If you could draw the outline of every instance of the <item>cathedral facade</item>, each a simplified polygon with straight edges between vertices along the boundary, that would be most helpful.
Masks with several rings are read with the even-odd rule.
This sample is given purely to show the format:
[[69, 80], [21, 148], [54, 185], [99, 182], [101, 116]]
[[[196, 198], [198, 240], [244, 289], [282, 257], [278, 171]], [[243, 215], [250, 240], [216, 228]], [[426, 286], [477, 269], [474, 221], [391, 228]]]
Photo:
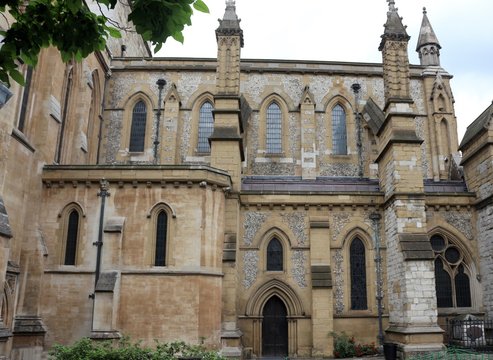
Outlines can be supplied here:
[[449, 73], [439, 65], [441, 47], [425, 11], [417, 45], [420, 65], [408, 64], [409, 36], [391, 0], [381, 44], [382, 64], [240, 59], [244, 41], [234, 2], [229, 0], [217, 31], [218, 59], [153, 59], [147, 43], [130, 33], [79, 63], [63, 64], [53, 48], [43, 51], [36, 69], [25, 68], [26, 87], [12, 87], [13, 98], [0, 110], [0, 241], [0, 284], [5, 289], [1, 296], [0, 355], [7, 359], [41, 359], [53, 343], [71, 343], [83, 337], [114, 339], [126, 335], [150, 345], [155, 341], [183, 340], [212, 347], [231, 358], [254, 358], [263, 356], [316, 357], [333, 356], [333, 333], [347, 332], [359, 342], [388, 342], [397, 344], [400, 356], [443, 349], [446, 319], [462, 314], [493, 315], [493, 121], [493, 104], [469, 126], [459, 145]]

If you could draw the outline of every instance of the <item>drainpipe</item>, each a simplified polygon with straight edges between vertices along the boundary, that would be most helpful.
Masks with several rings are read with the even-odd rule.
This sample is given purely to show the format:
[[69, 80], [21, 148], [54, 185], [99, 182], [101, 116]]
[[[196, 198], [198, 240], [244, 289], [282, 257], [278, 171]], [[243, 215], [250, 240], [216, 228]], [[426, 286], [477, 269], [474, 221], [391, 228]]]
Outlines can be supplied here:
[[383, 293], [382, 284], [383, 286], [382, 271], [381, 267], [382, 265], [382, 261], [380, 247], [380, 226], [381, 214], [374, 212], [370, 214], [370, 218], [372, 221], [374, 229], [374, 237], [376, 254], [375, 257], [376, 268], [377, 284], [377, 291], [376, 298], [377, 302], [378, 324], [378, 336], [377, 336], [379, 345], [382, 347], [384, 343], [383, 327], [382, 323], [383, 307], [382, 308]]
[[104, 223], [105, 201], [106, 197], [111, 196], [108, 190], [109, 182], [103, 178], [100, 182], [100, 191], [97, 195], [101, 197], [100, 218], [99, 222], [99, 226], [98, 241], [93, 243], [93, 245], [97, 246], [97, 254], [95, 276], [95, 289], [100, 275], [101, 261], [103, 241]]
[[359, 107], [360, 93], [361, 85], [357, 83], [353, 83], [351, 87], [355, 95], [355, 116], [357, 132], [357, 140], [358, 164], [358, 176], [363, 178], [363, 167], [362, 146], [362, 132], [361, 115], [359, 111]]
[[158, 79], [156, 83], [158, 86], [159, 91], [158, 100], [158, 109], [156, 115], [157, 115], [156, 128], [155, 138], [154, 145], [154, 164], [158, 164], [158, 155], [159, 135], [160, 123], [161, 111], [162, 91], [167, 82], [163, 79]]

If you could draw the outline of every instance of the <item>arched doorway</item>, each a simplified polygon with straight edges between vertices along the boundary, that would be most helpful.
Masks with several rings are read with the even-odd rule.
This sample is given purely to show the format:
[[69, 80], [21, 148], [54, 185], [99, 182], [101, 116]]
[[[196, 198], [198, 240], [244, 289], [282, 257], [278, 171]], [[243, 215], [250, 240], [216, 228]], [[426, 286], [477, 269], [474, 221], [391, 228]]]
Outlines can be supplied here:
[[288, 333], [287, 310], [282, 300], [276, 296], [272, 296], [265, 305], [263, 310], [262, 333], [262, 356], [269, 356], [284, 357], [288, 356]]

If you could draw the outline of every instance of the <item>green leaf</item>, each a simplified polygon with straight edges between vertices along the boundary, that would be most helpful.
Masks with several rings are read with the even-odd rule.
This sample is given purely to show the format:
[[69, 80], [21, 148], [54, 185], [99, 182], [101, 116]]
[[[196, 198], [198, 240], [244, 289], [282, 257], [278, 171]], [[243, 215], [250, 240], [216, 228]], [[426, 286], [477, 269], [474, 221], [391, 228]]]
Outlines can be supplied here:
[[184, 37], [182, 32], [180, 31], [178, 32], [176, 32], [172, 34], [172, 37], [177, 41], [183, 44], [184, 42]]
[[111, 37], [116, 38], [122, 38], [122, 36], [119, 30], [113, 27], [109, 27], [109, 25], [106, 29]]
[[162, 47], [163, 43], [158, 43], [155, 47], [154, 52], [157, 53]]
[[201, 0], [196, 0], [193, 4], [193, 6], [196, 10], [204, 13], [208, 13], [210, 12], [209, 9], [205, 3]]
[[12, 79], [18, 83], [23, 86], [25, 85], [25, 80], [23, 76], [19, 71], [15, 69], [11, 69], [9, 72], [9, 74], [12, 78]]
[[72, 14], [76, 14], [78, 12], [82, 5], [82, 2], [79, 0], [66, 0], [65, 3], [67, 7], [72, 13]]

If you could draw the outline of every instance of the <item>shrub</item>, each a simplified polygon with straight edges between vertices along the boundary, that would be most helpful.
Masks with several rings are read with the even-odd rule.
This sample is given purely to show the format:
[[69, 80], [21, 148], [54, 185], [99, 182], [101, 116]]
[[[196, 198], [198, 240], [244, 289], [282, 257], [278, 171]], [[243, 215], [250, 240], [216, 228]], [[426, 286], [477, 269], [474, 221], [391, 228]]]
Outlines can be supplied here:
[[343, 332], [339, 334], [335, 333], [331, 334], [334, 336], [334, 356], [337, 358], [345, 358], [357, 356], [373, 355], [378, 354], [378, 350], [375, 343], [367, 344], [356, 344], [354, 337], [350, 337]]
[[342, 358], [351, 357], [355, 356], [355, 344], [354, 337], [350, 337], [344, 333], [338, 334], [334, 333], [334, 356], [337, 358]]
[[203, 346], [195, 345], [190, 345], [183, 342], [161, 343], [157, 342], [155, 349], [148, 347], [144, 347], [138, 342], [132, 342], [127, 338], [123, 338], [116, 342], [108, 341], [93, 341], [87, 338], [83, 338], [72, 345], [56, 345], [49, 351], [49, 360], [171, 360], [190, 357], [197, 357], [206, 360], [225, 360], [220, 355], [215, 352], [206, 350]]

